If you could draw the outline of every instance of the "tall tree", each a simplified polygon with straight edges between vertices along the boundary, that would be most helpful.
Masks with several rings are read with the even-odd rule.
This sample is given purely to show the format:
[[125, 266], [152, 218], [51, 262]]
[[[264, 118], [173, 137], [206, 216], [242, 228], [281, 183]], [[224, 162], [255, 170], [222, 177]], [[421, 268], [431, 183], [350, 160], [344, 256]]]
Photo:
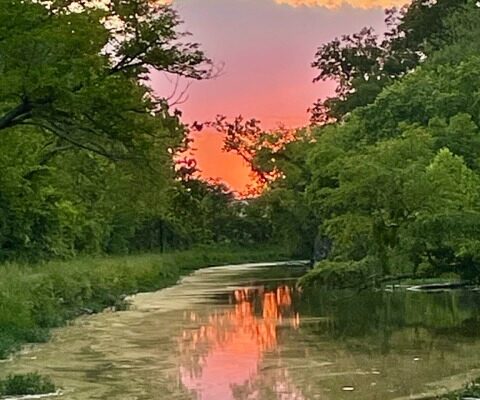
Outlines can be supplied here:
[[180, 30], [181, 18], [171, 7], [147, 0], [51, 0], [13, 0], [2, 3], [0, 10], [0, 149], [3, 173], [0, 182], [0, 259], [19, 258], [37, 260], [41, 258], [70, 256], [79, 252], [124, 251], [147, 247], [159, 241], [154, 230], [147, 227], [169, 220], [172, 188], [176, 188], [174, 154], [186, 146], [188, 129], [182, 122], [180, 112], [170, 110], [166, 100], [155, 96], [149, 86], [149, 72], [155, 70], [195, 79], [208, 78], [212, 72], [212, 64], [196, 44], [189, 41], [187, 35]]
[[134, 149], [142, 149], [142, 143], [168, 139], [173, 147], [183, 139], [182, 126], [167, 126], [168, 109], [163, 101], [155, 97], [147, 85], [148, 71], [154, 69], [197, 79], [208, 77], [211, 70], [211, 64], [197, 44], [188, 42], [178, 28], [181, 21], [173, 8], [146, 0], [107, 0], [97, 7], [88, 1], [28, 1], [12, 0], [3, 4], [0, 13], [0, 51], [2, 58], [0, 65], [0, 131], [13, 130], [23, 126], [31, 126], [57, 138], [57, 143], [68, 144], [112, 158], [127, 157]]
[[310, 111], [312, 122], [323, 124], [337, 121], [356, 108], [372, 103], [383, 88], [415, 68], [431, 54], [439, 49], [444, 41], [451, 34], [447, 23], [451, 16], [468, 5], [473, 10], [475, 6], [467, 0], [414, 0], [411, 4], [401, 9], [391, 9], [386, 11], [386, 24], [388, 29], [383, 38], [379, 38], [371, 28], [365, 28], [356, 34], [345, 35], [319, 47], [312, 66], [320, 72], [313, 81], [332, 80], [337, 83], [335, 96], [315, 102]]

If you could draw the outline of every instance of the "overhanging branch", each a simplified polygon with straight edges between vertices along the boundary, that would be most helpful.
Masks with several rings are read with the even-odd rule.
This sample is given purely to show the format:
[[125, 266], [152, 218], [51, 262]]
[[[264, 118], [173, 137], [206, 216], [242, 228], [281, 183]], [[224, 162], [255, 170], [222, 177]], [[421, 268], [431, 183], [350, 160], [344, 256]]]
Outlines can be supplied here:
[[5, 113], [0, 119], [0, 130], [2, 130], [19, 124], [31, 116], [31, 112], [32, 108], [30, 103], [25, 100], [23, 102], [11, 110]]

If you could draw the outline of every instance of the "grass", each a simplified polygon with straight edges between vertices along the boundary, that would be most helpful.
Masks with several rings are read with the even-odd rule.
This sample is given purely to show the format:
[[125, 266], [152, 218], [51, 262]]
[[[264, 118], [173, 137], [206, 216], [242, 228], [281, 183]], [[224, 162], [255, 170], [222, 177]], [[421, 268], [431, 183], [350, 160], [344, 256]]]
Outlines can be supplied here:
[[11, 263], [0, 266], [0, 358], [7, 358], [11, 353], [27, 343], [43, 342], [49, 339], [51, 329], [63, 325], [68, 321], [82, 314], [98, 312], [108, 307], [125, 308], [124, 296], [136, 293], [156, 290], [175, 284], [179, 277], [201, 267], [232, 263], [287, 259], [289, 255], [275, 248], [249, 249], [218, 247], [203, 247], [186, 251], [158, 254], [148, 254], [112, 257], [98, 257], [80, 258], [64, 262], [57, 261], [35, 266], [20, 265]]
[[28, 373], [30, 374], [18, 375], [10, 375], [5, 379], [0, 381], [0, 396], [17, 396], [24, 395], [47, 394], [55, 392], [56, 388], [52, 381], [48, 377], [44, 377], [36, 373]]

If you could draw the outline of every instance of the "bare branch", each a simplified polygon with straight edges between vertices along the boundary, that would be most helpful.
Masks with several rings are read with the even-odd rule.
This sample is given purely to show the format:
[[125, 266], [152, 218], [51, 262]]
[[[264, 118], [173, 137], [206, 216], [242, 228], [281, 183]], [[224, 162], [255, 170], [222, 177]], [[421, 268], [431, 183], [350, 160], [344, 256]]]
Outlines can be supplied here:
[[189, 97], [187, 93], [190, 88], [192, 84], [192, 81], [188, 82], [187, 83], [180, 93], [178, 93], [178, 89], [180, 84], [180, 76], [177, 75], [175, 81], [173, 90], [171, 94], [165, 99], [169, 105], [170, 107], [177, 106], [183, 104], [187, 101]]

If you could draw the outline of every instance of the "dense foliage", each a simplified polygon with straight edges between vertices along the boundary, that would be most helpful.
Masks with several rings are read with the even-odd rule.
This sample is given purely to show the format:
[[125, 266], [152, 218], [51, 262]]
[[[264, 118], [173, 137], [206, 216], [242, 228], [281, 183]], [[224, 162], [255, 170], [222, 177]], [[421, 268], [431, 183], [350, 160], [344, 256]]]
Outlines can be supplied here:
[[339, 78], [338, 97], [321, 111], [323, 123], [298, 132], [295, 137], [276, 147], [262, 142], [262, 135], [257, 135], [257, 151], [250, 159], [257, 169], [275, 173], [262, 197], [267, 210], [281, 210], [281, 220], [270, 219], [279, 241], [290, 244], [300, 238], [307, 246], [314, 245], [318, 267], [304, 282], [312, 283], [360, 285], [366, 281], [377, 283], [394, 276], [437, 276], [444, 273], [454, 273], [467, 280], [480, 279], [480, 105], [478, 88], [480, 84], [480, 62], [478, 42], [480, 35], [480, 8], [472, 2], [439, 0], [437, 2], [417, 1], [399, 13], [388, 12], [391, 30], [380, 45], [369, 29], [327, 44], [319, 51], [315, 65], [321, 72], [318, 79]]
[[[349, 261], [369, 270], [370, 274], [384, 275], [401, 272], [437, 274], [453, 271], [468, 279], [480, 277], [479, 240], [479, 172], [478, 165], [479, 143], [478, 74], [480, 58], [470, 42], [473, 28], [478, 36], [479, 8], [473, 4], [457, 8], [444, 22], [441, 46], [439, 36], [435, 35], [435, 44], [438, 48], [421, 66], [381, 91], [372, 104], [355, 109], [338, 124], [314, 129], [315, 144], [309, 154], [307, 163], [312, 171], [312, 178], [306, 190], [307, 197], [316, 211], [323, 230], [333, 243], [329, 260]], [[457, 25], [464, 20], [470, 21], [476, 19], [476, 28]], [[443, 7], [440, 1], [429, 7]]]
[[188, 41], [188, 35], [179, 29], [181, 20], [171, 7], [146, 0], [77, 1], [71, 0], [39, 1], [8, 0], [0, 7], [0, 136], [0, 261], [21, 259], [31, 261], [95, 253], [125, 253], [137, 251], [184, 248], [196, 243], [229, 242], [253, 243], [259, 238], [250, 236], [248, 218], [238, 218], [241, 212], [230, 191], [221, 185], [201, 181], [186, 172], [179, 162], [180, 155], [189, 144], [189, 129], [181, 120], [181, 114], [169, 107], [167, 100], [154, 94], [149, 86], [149, 72], [155, 70], [192, 79], [206, 79], [214, 74], [214, 66], [196, 44]]

